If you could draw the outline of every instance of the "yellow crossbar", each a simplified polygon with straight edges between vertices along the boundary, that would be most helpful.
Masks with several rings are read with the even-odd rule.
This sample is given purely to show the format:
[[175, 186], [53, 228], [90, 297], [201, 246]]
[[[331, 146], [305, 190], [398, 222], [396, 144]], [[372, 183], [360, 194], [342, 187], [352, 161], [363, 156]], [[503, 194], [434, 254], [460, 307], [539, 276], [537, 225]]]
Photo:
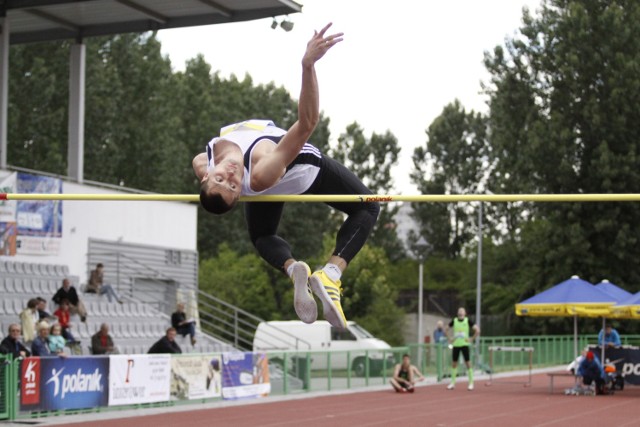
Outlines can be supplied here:
[[[640, 194], [481, 194], [451, 194], [449, 195], [280, 195], [258, 196], [244, 196], [239, 199], [243, 202], [385, 202], [437, 202], [441, 203], [464, 202], [601, 202], [629, 202], [640, 201]], [[88, 201], [171, 201], [192, 202], [199, 201], [199, 195], [191, 194], [62, 194], [16, 193], [0, 193], [0, 200], [28, 200], [32, 201], [41, 200]]]

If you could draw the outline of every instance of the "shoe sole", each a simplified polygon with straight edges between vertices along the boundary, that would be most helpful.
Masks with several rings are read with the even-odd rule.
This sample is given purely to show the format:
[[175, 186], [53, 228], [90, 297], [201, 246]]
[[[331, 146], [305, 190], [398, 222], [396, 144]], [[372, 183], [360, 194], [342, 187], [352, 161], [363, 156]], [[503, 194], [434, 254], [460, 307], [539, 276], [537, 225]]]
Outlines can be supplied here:
[[310, 294], [308, 290], [308, 272], [303, 264], [295, 264], [293, 268], [294, 288], [294, 309], [300, 320], [307, 324], [311, 324], [317, 320], [317, 305], [315, 300]]
[[347, 325], [331, 299], [320, 279], [313, 275], [309, 279], [312, 291], [320, 300], [323, 306], [323, 311], [325, 319], [333, 326], [340, 329], [347, 329]]

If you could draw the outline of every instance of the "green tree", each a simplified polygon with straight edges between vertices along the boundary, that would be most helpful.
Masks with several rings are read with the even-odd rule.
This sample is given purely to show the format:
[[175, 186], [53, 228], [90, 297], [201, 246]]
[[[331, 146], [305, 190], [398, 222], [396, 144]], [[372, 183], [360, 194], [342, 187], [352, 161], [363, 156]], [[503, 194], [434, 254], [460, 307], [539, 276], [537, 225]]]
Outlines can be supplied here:
[[199, 275], [199, 286], [201, 290], [227, 302], [235, 305], [259, 317], [266, 319], [271, 319], [276, 311], [274, 293], [260, 259], [253, 254], [240, 255], [225, 244], [221, 244], [217, 256], [201, 261]]
[[120, 35], [106, 38], [90, 39], [91, 55], [87, 54], [91, 72], [87, 74], [86, 155], [85, 178], [157, 192], [175, 192], [182, 187], [178, 178], [190, 160], [186, 147], [177, 137], [178, 124], [175, 106], [175, 81], [169, 59], [162, 57], [160, 44], [154, 33]]
[[[347, 127], [344, 133], [339, 136], [337, 145], [331, 153], [332, 157], [346, 166], [375, 194], [388, 194], [394, 185], [391, 169], [397, 164], [400, 149], [397, 139], [389, 130], [384, 134], [372, 133], [370, 138], [365, 137], [363, 130], [358, 123], [354, 122]], [[404, 257], [404, 249], [397, 235], [395, 219], [394, 219], [400, 207], [384, 202], [381, 206], [380, 215], [369, 240], [372, 245], [383, 247], [390, 259], [395, 260]]]
[[66, 174], [67, 154], [67, 132], [69, 61], [69, 42], [57, 42], [10, 46], [9, 55], [8, 139], [7, 160], [11, 165], [60, 174]]
[[[639, 150], [640, 132], [637, 102], [640, 92], [640, 80], [635, 70], [640, 58], [640, 4], [631, 1], [575, 0], [550, 0], [544, 2], [539, 17], [533, 17], [525, 9], [522, 27], [518, 35], [486, 56], [485, 63], [492, 77], [486, 88], [490, 97], [493, 152], [496, 156], [496, 192], [507, 188], [552, 193], [638, 193], [640, 186]], [[544, 257], [536, 259], [541, 274], [531, 279], [536, 290], [576, 274], [591, 281], [607, 277], [620, 283], [638, 283], [640, 272], [627, 268], [639, 255], [640, 230], [634, 226], [640, 216], [640, 205], [628, 203], [568, 203], [528, 205], [515, 229], [526, 221], [544, 219], [547, 224], [536, 237], [545, 243]], [[533, 243], [522, 238], [521, 243], [525, 248]]]
[[[412, 180], [423, 194], [464, 194], [477, 193], [485, 185], [488, 162], [487, 119], [480, 114], [472, 111], [467, 113], [458, 100], [444, 107], [440, 115], [432, 122], [427, 131], [428, 138], [426, 147], [417, 147], [413, 154], [414, 170], [411, 175]], [[459, 257], [464, 247], [474, 238], [476, 225], [475, 210], [466, 203], [451, 203], [443, 204], [423, 203], [412, 205], [415, 217], [421, 225], [421, 232], [433, 247], [434, 253], [453, 258]]]

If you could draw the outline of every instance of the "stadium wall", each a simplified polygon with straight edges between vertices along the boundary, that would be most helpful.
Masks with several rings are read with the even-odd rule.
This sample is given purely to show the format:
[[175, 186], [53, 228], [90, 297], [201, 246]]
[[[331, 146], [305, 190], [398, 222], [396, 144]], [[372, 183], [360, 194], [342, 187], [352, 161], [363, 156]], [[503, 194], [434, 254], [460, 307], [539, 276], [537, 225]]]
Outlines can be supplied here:
[[[0, 259], [5, 258], [13, 261], [68, 265], [70, 275], [79, 277], [82, 281], [86, 280], [88, 247], [90, 239], [94, 239], [134, 244], [155, 246], [188, 251], [197, 251], [197, 205], [182, 202], [126, 201], [62, 201], [61, 237], [56, 240], [53, 250], [46, 250], [39, 253], [24, 253], [19, 247], [13, 255], [0, 255]], [[81, 193], [103, 194], [128, 192], [71, 182], [62, 181], [62, 192], [74, 194]], [[8, 177], [15, 172], [0, 170], [0, 183], [5, 182]], [[6, 201], [3, 203], [20, 203], [15, 201]]]

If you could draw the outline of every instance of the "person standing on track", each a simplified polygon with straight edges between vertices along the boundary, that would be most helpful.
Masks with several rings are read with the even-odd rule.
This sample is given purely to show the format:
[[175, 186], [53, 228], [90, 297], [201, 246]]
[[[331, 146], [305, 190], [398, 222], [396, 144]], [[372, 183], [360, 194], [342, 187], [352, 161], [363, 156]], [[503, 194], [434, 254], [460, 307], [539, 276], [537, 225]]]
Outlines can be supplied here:
[[[193, 161], [194, 171], [201, 183], [200, 200], [203, 207], [213, 214], [223, 214], [232, 209], [241, 195], [322, 194], [373, 194], [347, 167], [323, 154], [308, 141], [319, 121], [319, 95], [315, 64], [330, 49], [343, 40], [343, 33], [325, 35], [331, 23], [311, 37], [302, 60], [302, 84], [298, 107], [298, 120], [286, 131], [279, 128], [270, 120], [249, 120], [223, 127], [219, 136], [208, 143], [205, 153], [198, 154]], [[348, 264], [364, 245], [377, 219], [380, 208], [377, 202], [364, 202], [328, 203], [332, 207], [346, 213], [347, 217], [337, 235], [334, 252], [324, 267], [312, 274], [307, 264], [294, 258], [290, 245], [276, 233], [285, 203], [247, 202], [245, 206], [245, 215], [251, 241], [261, 257], [274, 267], [288, 275], [294, 283], [294, 309], [304, 323], [313, 323], [317, 318], [317, 307], [313, 293], [322, 301], [325, 319], [337, 328], [346, 329], [347, 321], [341, 306], [341, 276]]]
[[[480, 334], [480, 329], [474, 322], [467, 317], [465, 308], [460, 307], [455, 318], [448, 324], [447, 333], [449, 337], [449, 341], [452, 346], [452, 358], [451, 381], [447, 388], [452, 391], [455, 387], [457, 372], [457, 368], [460, 355], [462, 354], [467, 368], [468, 378], [468, 390], [474, 390], [473, 369], [470, 362], [470, 343], [474, 341]], [[448, 334], [452, 329], [453, 335]], [[471, 331], [473, 331], [473, 336], [470, 338]]]

